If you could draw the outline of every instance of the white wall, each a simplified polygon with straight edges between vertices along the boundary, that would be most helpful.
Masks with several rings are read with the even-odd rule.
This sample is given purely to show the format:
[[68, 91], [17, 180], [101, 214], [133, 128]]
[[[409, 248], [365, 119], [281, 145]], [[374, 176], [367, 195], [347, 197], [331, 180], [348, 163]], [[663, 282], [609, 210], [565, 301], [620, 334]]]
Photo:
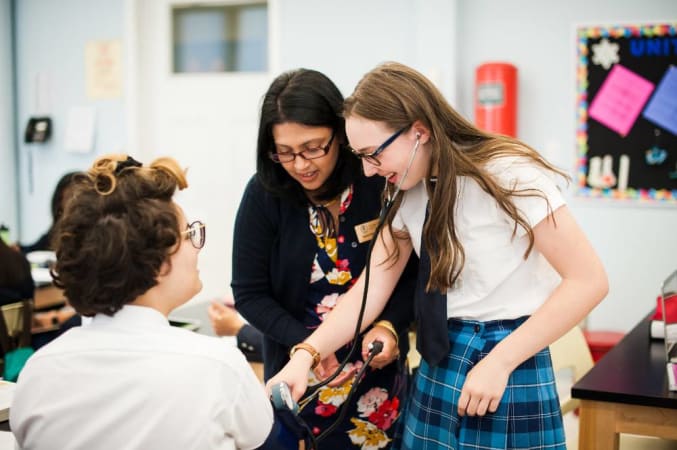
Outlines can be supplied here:
[[[468, 0], [459, 2], [459, 72], [459, 109], [468, 117], [473, 118], [473, 92], [474, 70], [480, 63], [492, 60], [506, 60], [518, 66], [519, 78], [518, 135], [543, 153], [553, 162], [573, 173], [575, 161], [575, 43], [574, 28], [576, 24], [637, 23], [660, 20], [677, 20], [677, 3], [673, 0], [610, 0], [557, 2], [534, 0], [505, 1], [495, 0]], [[610, 277], [610, 292], [606, 300], [590, 314], [588, 326], [593, 329], [628, 330], [654, 306], [661, 283], [677, 266], [677, 207], [655, 208], [630, 204], [618, 205], [607, 201], [569, 197], [570, 207], [602, 258]]]
[[269, 73], [171, 74], [171, 39], [170, 14], [172, 4], [186, 3], [174, 0], [136, 1], [127, 2], [132, 9], [127, 17], [135, 31], [136, 50], [130, 82], [138, 94], [130, 109], [136, 108], [137, 123], [130, 125], [130, 134], [136, 137], [129, 150], [146, 163], [159, 156], [172, 156], [188, 169], [189, 188], [175, 197], [183, 207], [189, 220], [200, 219], [207, 224], [207, 244], [200, 254], [199, 265], [203, 288], [196, 301], [206, 300], [229, 292], [233, 226], [235, 215], [244, 186], [255, 170], [255, 151], [259, 101], [270, 81]]
[[11, 0], [0, 0], [0, 61], [6, 62], [0, 65], [0, 119], [0, 179], [2, 188], [0, 192], [0, 223], [5, 223], [10, 229], [11, 239], [15, 240], [18, 236], [17, 192], [16, 187], [16, 164], [14, 140], [13, 91], [12, 62], [11, 7]]
[[[179, 0], [157, 0], [153, 2], [138, 0], [130, 2], [134, 12], [126, 18], [136, 30], [137, 52], [132, 78], [136, 80], [138, 128], [130, 128], [130, 134], [138, 136], [138, 153], [145, 161], [160, 155], [171, 155], [190, 168], [188, 175], [190, 188], [177, 197], [190, 216], [204, 219], [208, 228], [208, 243], [200, 256], [200, 269], [204, 287], [196, 301], [225, 294], [230, 291], [232, 232], [234, 220], [244, 186], [255, 170], [255, 156], [260, 100], [274, 77], [283, 70], [305, 67], [323, 71], [335, 81], [344, 94], [349, 94], [360, 76], [379, 62], [389, 59], [405, 61], [435, 75], [448, 91], [453, 89], [452, 59], [438, 60], [431, 49], [438, 45], [454, 49], [453, 35], [445, 24], [454, 22], [454, 2], [440, 1], [424, 3], [420, 0], [382, 0], [366, 2], [359, 0], [320, 3], [308, 0], [273, 0], [268, 4], [271, 24], [270, 72], [261, 74], [170, 74], [169, 15], [171, 4], [184, 3]], [[365, 34], [348, 30], [370, 30]]]
[[[121, 151], [126, 141], [123, 117], [122, 99], [101, 100], [95, 101], [86, 98], [85, 83], [85, 44], [92, 40], [123, 39], [123, 0], [60, 0], [56, 2], [40, 0], [16, 0], [17, 93], [18, 105], [16, 129], [19, 136], [23, 136], [23, 128], [32, 114], [47, 114], [53, 119], [53, 132], [51, 140], [45, 144], [19, 144], [19, 177], [21, 229], [20, 241], [30, 242], [45, 232], [51, 223], [50, 202], [53, 190], [59, 178], [67, 171], [86, 169], [98, 154]], [[74, 106], [93, 106], [96, 111], [96, 128], [94, 148], [90, 154], [67, 153], [63, 147], [69, 108]], [[30, 184], [30, 153], [32, 153], [32, 190]]]
[[[407, 63], [430, 75], [462, 113], [471, 119], [474, 70], [478, 63], [499, 58], [511, 61], [519, 67], [519, 135], [561, 167], [572, 170], [575, 156], [574, 137], [574, 24], [579, 23], [606, 23], [677, 19], [677, 3], [673, 0], [612, 0], [553, 2], [534, 0], [386, 0], [323, 2], [308, 0], [271, 0], [272, 25], [271, 73], [243, 80], [230, 75], [195, 78], [170, 78], [167, 71], [168, 54], [162, 46], [167, 36], [167, 15], [161, 8], [175, 0], [63, 0], [59, 2], [21, 0], [19, 4], [20, 46], [20, 120], [23, 125], [30, 104], [29, 83], [37, 70], [54, 71], [57, 101], [52, 102], [55, 115], [62, 118], [65, 105], [82, 101], [82, 47], [84, 40], [123, 36], [139, 45], [125, 47], [133, 62], [127, 71], [131, 80], [125, 101], [125, 120], [118, 109], [105, 117], [107, 151], [118, 146], [130, 135], [129, 150], [147, 157], [168, 152], [177, 154], [191, 165], [192, 194], [185, 199], [192, 209], [208, 214], [210, 255], [205, 261], [208, 284], [206, 294], [225, 292], [230, 281], [230, 243], [233, 217], [245, 179], [254, 171], [255, 113], [266, 85], [279, 71], [301, 66], [321, 70], [331, 77], [347, 96], [361, 76], [379, 62], [392, 59]], [[652, 307], [661, 280], [677, 265], [676, 209], [613, 204], [570, 197], [571, 208], [601, 256], [609, 273], [612, 288], [607, 300], [590, 315], [590, 328], [627, 330]], [[59, 173], [89, 163], [94, 155], [78, 158], [64, 154], [54, 144], [41, 150], [36, 165], [36, 179], [41, 191], [28, 196], [24, 179], [26, 168], [22, 150], [21, 185], [25, 235], [35, 236], [48, 225], [47, 199]]]
[[350, 0], [323, 2], [312, 0], [279, 0], [279, 58], [281, 69], [305, 67], [323, 71], [334, 81], [346, 96], [350, 94], [362, 75], [381, 62], [395, 60], [412, 66], [430, 76], [443, 91], [447, 98], [453, 101], [455, 97], [456, 71], [456, 0]]

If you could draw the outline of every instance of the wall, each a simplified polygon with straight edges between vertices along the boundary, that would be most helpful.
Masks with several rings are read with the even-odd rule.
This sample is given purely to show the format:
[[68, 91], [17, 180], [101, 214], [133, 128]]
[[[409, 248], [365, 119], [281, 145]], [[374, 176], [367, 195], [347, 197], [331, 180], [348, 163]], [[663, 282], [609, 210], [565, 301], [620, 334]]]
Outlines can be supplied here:
[[[546, 155], [549, 159], [572, 173], [575, 160], [574, 132], [575, 128], [575, 43], [574, 28], [576, 24], [636, 23], [646, 21], [677, 19], [677, 3], [672, 0], [653, 0], [640, 2], [629, 0], [546, 2], [535, 0], [505, 2], [493, 0], [459, 1], [459, 86], [459, 108], [468, 117], [473, 117], [473, 92], [474, 70], [480, 63], [493, 60], [506, 60], [518, 66], [519, 78], [518, 135]], [[570, 196], [569, 205], [604, 262], [610, 278], [610, 292], [606, 300], [591, 313], [588, 322], [589, 328], [628, 330], [653, 307], [663, 279], [677, 267], [677, 209], [615, 204], [598, 200], [586, 200]]]
[[[138, 152], [146, 161], [157, 155], [171, 155], [190, 168], [188, 175], [190, 188], [177, 197], [189, 216], [204, 219], [208, 228], [208, 243], [200, 255], [200, 271], [204, 286], [196, 301], [222, 295], [230, 291], [232, 232], [235, 216], [245, 184], [255, 171], [255, 151], [260, 101], [273, 77], [282, 71], [302, 67], [323, 71], [335, 81], [344, 94], [349, 94], [361, 75], [380, 62], [389, 59], [405, 61], [435, 75], [448, 92], [453, 88], [451, 59], [437, 60], [434, 45], [455, 49], [453, 35], [446, 23], [453, 22], [454, 2], [443, 1], [427, 2], [430, 7], [420, 8], [422, 0], [396, 0], [325, 2], [318, 8], [318, 3], [310, 0], [269, 1], [270, 29], [270, 73], [256, 74], [170, 74], [168, 18], [171, 5], [184, 2], [174, 0], [134, 1], [134, 12], [128, 19], [136, 28], [138, 46], [132, 78], [136, 80], [138, 127], [128, 131], [138, 137]], [[371, 30], [367, 33], [346, 32], [348, 24], [351, 30]], [[336, 25], [327, 26], [328, 18]]]
[[[54, 187], [61, 176], [67, 171], [87, 168], [98, 154], [121, 151], [126, 142], [122, 99], [92, 101], [86, 98], [84, 57], [86, 43], [92, 40], [122, 39], [123, 35], [123, 0], [61, 0], [57, 2], [37, 0], [21, 0], [16, 2], [17, 93], [18, 105], [16, 129], [21, 136], [27, 120], [33, 114], [42, 113], [52, 117], [54, 130], [51, 140], [44, 145], [19, 143], [19, 212], [21, 219], [21, 242], [30, 242], [40, 236], [51, 224], [49, 204]], [[86, 154], [64, 152], [63, 146], [69, 108], [74, 106], [93, 106], [96, 110], [96, 132], [93, 152]]]
[[11, 240], [17, 239], [18, 234], [17, 192], [16, 185], [16, 164], [14, 140], [13, 89], [12, 64], [12, 51], [11, 0], [0, 0], [0, 61], [7, 62], [0, 65], [0, 110], [0, 180], [2, 180], [2, 188], [0, 196], [0, 223], [4, 223], [10, 228]]
[[[183, 166], [188, 168], [188, 189], [175, 197], [183, 208], [189, 220], [201, 219], [207, 226], [207, 242], [199, 257], [199, 267], [203, 288], [196, 301], [206, 300], [229, 292], [232, 233], [234, 219], [243, 189], [253, 172], [259, 101], [270, 80], [269, 73], [221, 73], [173, 74], [171, 68], [171, 41], [170, 14], [172, 4], [181, 3], [174, 0], [137, 1], [129, 2], [132, 8], [127, 17], [137, 35], [131, 80], [138, 95], [135, 101], [138, 119], [135, 124], [130, 124], [130, 135], [136, 136], [129, 149], [142, 161], [148, 162], [159, 156], [173, 156]], [[207, 0], [203, 3], [215, 3], [215, 0]]]
[[[334, 79], [344, 94], [349, 94], [361, 75], [381, 61], [393, 59], [412, 65], [431, 76], [463, 114], [472, 119], [473, 68], [486, 60], [505, 59], [518, 65], [520, 78], [519, 135], [558, 165], [571, 171], [574, 161], [574, 24], [606, 23], [677, 19], [677, 4], [672, 0], [611, 0], [558, 2], [478, 0], [391, 0], [320, 2], [309, 0], [271, 0], [273, 46], [271, 74], [241, 86], [231, 77], [205, 77], [198, 81], [183, 79], [170, 80], [162, 71], [167, 58], [160, 47], [166, 16], [152, 13], [158, 2], [143, 0], [66, 0], [59, 2], [24, 0], [18, 1], [19, 55], [19, 130], [30, 112], [32, 79], [38, 71], [49, 72], [53, 80], [51, 105], [58, 125], [53, 143], [36, 151], [36, 191], [27, 193], [25, 149], [22, 145], [20, 171], [23, 230], [26, 240], [36, 236], [49, 225], [47, 200], [60, 173], [89, 164], [94, 155], [68, 155], [59, 148], [66, 107], [84, 102], [82, 47], [88, 39], [118, 38], [133, 39], [139, 45], [127, 45], [127, 52], [137, 53], [130, 77], [136, 95], [121, 102], [97, 103], [100, 130], [96, 152], [120, 148], [129, 135], [131, 150], [145, 149], [150, 155], [170, 150], [194, 159], [195, 194], [187, 199], [199, 209], [214, 215], [209, 238], [216, 254], [206, 268], [211, 274], [207, 294], [226, 291], [230, 278], [229, 245], [232, 215], [240, 199], [241, 183], [253, 169], [252, 103], [238, 103], [238, 97], [228, 97], [232, 108], [242, 108], [242, 126], [228, 122], [214, 100], [200, 106], [190, 102], [216, 92], [225, 97], [234, 89], [250, 89], [260, 97], [264, 86], [278, 71], [300, 66], [322, 70]], [[653, 306], [660, 282], [675, 267], [677, 216], [675, 208], [652, 208], [582, 200], [571, 196], [568, 203], [606, 265], [612, 285], [608, 299], [590, 315], [590, 328], [627, 330]], [[136, 36], [146, 28], [155, 30], [147, 42]], [[163, 111], [163, 96], [167, 96], [174, 109]], [[224, 159], [230, 163], [226, 173], [218, 173]], [[219, 194], [204, 195], [211, 183]], [[190, 111], [180, 109], [181, 102], [192, 105]], [[153, 76], [164, 83], [155, 89]], [[137, 9], [147, 13], [140, 21]], [[196, 156], [210, 154], [215, 160]], [[190, 93], [197, 84], [197, 97]], [[125, 122], [120, 119], [126, 106]]]
[[395, 60], [412, 66], [426, 74], [434, 81], [450, 101], [455, 101], [456, 75], [456, 0], [349, 0], [338, 2], [324, 2], [319, 9], [315, 0], [279, 1], [279, 58], [281, 69], [307, 67], [323, 71], [332, 78], [345, 95], [349, 95], [363, 74], [381, 62]]

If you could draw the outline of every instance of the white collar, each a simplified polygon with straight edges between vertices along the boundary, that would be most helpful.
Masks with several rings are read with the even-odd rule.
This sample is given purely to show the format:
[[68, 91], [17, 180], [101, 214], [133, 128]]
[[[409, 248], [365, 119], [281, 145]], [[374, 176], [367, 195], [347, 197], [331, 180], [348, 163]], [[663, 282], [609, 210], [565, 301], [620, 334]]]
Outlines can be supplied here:
[[91, 326], [114, 326], [135, 327], [162, 326], [170, 326], [167, 318], [159, 311], [150, 307], [131, 305], [127, 304], [122, 307], [122, 309], [115, 313], [113, 317], [100, 313], [92, 318]]

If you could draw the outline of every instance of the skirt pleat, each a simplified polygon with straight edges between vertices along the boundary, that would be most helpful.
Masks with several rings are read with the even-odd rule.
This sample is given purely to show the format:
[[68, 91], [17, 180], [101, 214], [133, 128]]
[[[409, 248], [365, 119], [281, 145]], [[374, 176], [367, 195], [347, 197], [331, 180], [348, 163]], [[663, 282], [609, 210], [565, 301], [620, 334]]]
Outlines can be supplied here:
[[486, 322], [449, 320], [450, 353], [438, 366], [432, 367], [422, 360], [413, 384], [413, 389], [405, 411], [406, 415], [401, 434], [392, 448], [419, 450], [443, 449], [464, 450], [478, 449], [489, 450], [566, 449], [561, 413], [549, 351], [547, 348], [522, 363], [511, 375], [497, 411], [483, 416], [462, 416], [457, 415], [458, 401], [467, 373], [503, 339], [527, 319], [522, 318], [513, 320], [501, 320]]

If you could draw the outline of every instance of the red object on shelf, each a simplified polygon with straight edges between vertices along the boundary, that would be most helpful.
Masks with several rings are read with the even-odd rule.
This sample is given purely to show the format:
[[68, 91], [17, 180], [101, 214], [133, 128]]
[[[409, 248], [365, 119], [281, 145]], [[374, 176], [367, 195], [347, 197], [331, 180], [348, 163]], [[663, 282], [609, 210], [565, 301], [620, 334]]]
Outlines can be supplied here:
[[[667, 306], [667, 314], [669, 322], [677, 321], [677, 301], [674, 300], [677, 299], [677, 294], [667, 296], [666, 300]], [[656, 300], [657, 304], [656, 309], [651, 319], [654, 320], [663, 320], [663, 311], [662, 313], [663, 305], [662, 296], [658, 295]]]
[[490, 62], [478, 66], [476, 70], [475, 91], [475, 119], [478, 127], [487, 132], [516, 137], [517, 121], [517, 69], [514, 65], [504, 62]]
[[591, 352], [594, 362], [596, 362], [600, 359], [624, 337], [626, 333], [611, 331], [584, 331], [584, 335]]

